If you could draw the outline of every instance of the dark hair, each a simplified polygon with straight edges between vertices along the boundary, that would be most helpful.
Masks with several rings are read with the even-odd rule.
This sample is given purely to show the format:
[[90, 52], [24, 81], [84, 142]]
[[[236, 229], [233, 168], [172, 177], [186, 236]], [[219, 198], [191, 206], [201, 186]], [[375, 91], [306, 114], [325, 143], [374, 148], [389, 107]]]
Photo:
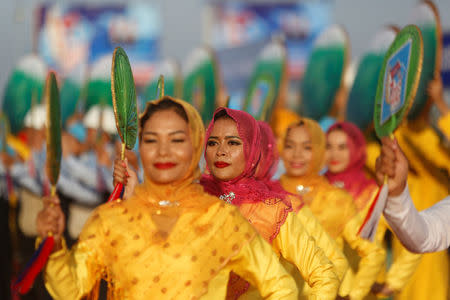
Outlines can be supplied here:
[[216, 121], [220, 119], [232, 119], [228, 114], [226, 110], [224, 109], [220, 111], [214, 116], [214, 121]]
[[299, 122], [295, 123], [295, 124], [288, 127], [286, 131], [285, 140], [287, 137], [287, 136], [292, 128], [298, 127], [302, 127], [306, 125], [307, 124], [303, 121], [305, 120], [300, 120]]
[[187, 114], [182, 105], [174, 101], [170, 97], [165, 97], [157, 103], [151, 102], [148, 103], [146, 108], [143, 114], [140, 118], [139, 123], [140, 128], [139, 137], [141, 140], [142, 136], [142, 131], [144, 127], [146, 122], [156, 113], [162, 111], [172, 110], [184, 120], [188, 123], [189, 122]]

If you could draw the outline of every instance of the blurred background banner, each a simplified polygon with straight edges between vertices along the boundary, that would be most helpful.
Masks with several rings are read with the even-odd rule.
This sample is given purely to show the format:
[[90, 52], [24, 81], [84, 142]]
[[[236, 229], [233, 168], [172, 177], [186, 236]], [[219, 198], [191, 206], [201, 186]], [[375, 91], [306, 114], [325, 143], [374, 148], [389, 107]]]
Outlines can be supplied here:
[[124, 4], [101, 4], [93, 5], [86, 2], [85, 4], [42, 4], [37, 10], [35, 35], [34, 40], [34, 47], [51, 69], [58, 71], [64, 77], [80, 74], [83, 78], [91, 65], [106, 55], [111, 55], [115, 47], [119, 45], [125, 49], [132, 65], [137, 85], [142, 85], [148, 81], [153, 74], [156, 61], [160, 59], [161, 15], [157, 6], [144, 3]]
[[333, 22], [332, 13], [335, 1], [326, 1], [285, 2], [275, 1], [253, 2], [226, 2], [210, 1], [207, 5], [205, 30], [206, 40], [217, 52], [218, 59], [221, 66], [224, 82], [231, 94], [231, 107], [239, 107], [245, 90], [248, 85], [251, 73], [259, 53], [266, 44], [273, 38], [280, 38], [286, 46], [288, 59], [287, 68], [289, 81], [297, 81], [301, 79], [314, 41], [323, 29]]
[[443, 41], [442, 56], [442, 65], [441, 72], [443, 83], [446, 88], [450, 88], [450, 31], [446, 31], [448, 32], [443, 32], [443, 36], [442, 43]]

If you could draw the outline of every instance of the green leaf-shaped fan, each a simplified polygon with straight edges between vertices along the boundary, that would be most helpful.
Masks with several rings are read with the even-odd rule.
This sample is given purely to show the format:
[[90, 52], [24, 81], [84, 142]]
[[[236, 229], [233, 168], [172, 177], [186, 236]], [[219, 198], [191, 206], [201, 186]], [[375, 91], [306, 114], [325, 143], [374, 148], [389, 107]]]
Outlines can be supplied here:
[[[181, 76], [181, 72], [177, 63], [173, 60], [164, 60], [160, 65], [155, 73], [156, 74], [160, 74], [164, 76], [164, 94], [176, 98], [181, 97], [181, 83], [182, 85]], [[161, 77], [156, 77], [146, 86], [144, 94], [145, 100], [153, 100], [160, 78]]]
[[264, 48], [254, 69], [251, 78], [250, 85], [244, 103], [243, 110], [249, 113], [258, 120], [269, 121], [274, 107], [281, 94], [281, 89], [284, 85], [287, 79], [285, 75], [286, 69], [286, 52], [284, 46], [278, 42], [272, 42]]
[[156, 99], [160, 99], [164, 97], [165, 95], [165, 79], [163, 75], [160, 75], [160, 76], [157, 83], [156, 90]]
[[3, 101], [3, 112], [7, 115], [10, 122], [12, 132], [17, 133], [22, 129], [25, 117], [32, 104], [32, 100], [33, 98], [36, 104], [41, 102], [41, 98], [44, 88], [45, 78], [47, 74], [47, 67], [40, 57], [33, 55], [28, 55], [21, 59], [18, 64], [14, 69], [9, 79], [5, 89]]
[[377, 33], [372, 40], [368, 50], [362, 55], [357, 68], [355, 79], [350, 91], [346, 111], [346, 119], [351, 122], [357, 125], [360, 129], [364, 131], [369, 129], [373, 123], [373, 112], [378, 81], [380, 71], [382, 67], [385, 54], [390, 46], [399, 30], [393, 27], [386, 27]]
[[329, 113], [335, 99], [336, 93], [342, 85], [342, 80], [349, 56], [349, 44], [348, 37], [344, 29], [341, 26], [333, 25], [320, 34], [316, 41], [308, 62], [301, 86], [301, 98], [300, 113], [305, 116], [313, 119], [318, 120], [325, 116]]
[[45, 88], [44, 99], [47, 109], [47, 150], [46, 169], [47, 175], [52, 186], [51, 194], [55, 195], [56, 186], [59, 176], [62, 150], [61, 145], [61, 115], [59, 93], [55, 73], [50, 72], [47, 77]]
[[221, 85], [219, 79], [219, 74], [216, 60], [213, 53], [210, 49], [204, 47], [195, 49], [188, 57], [186, 61], [187, 61], [183, 69], [184, 80], [183, 89], [183, 98], [194, 106], [200, 113], [204, 122], [206, 123], [210, 121], [217, 104]]
[[408, 114], [408, 119], [415, 119], [421, 115], [426, 105], [428, 97], [427, 92], [428, 83], [434, 78], [440, 74], [442, 50], [442, 33], [440, 20], [437, 8], [431, 1], [423, 1], [415, 7], [412, 14], [411, 23], [417, 25], [421, 31], [423, 42], [423, 63], [421, 76], [415, 99]]
[[129, 61], [125, 51], [118, 46], [114, 51], [112, 62], [111, 77], [111, 86], [113, 102], [113, 106], [115, 115], [117, 129], [122, 141], [122, 160], [124, 157], [124, 153], [125, 147], [130, 150], [134, 148], [136, 141], [138, 130], [137, 105], [136, 98], [136, 93], [133, 75]]

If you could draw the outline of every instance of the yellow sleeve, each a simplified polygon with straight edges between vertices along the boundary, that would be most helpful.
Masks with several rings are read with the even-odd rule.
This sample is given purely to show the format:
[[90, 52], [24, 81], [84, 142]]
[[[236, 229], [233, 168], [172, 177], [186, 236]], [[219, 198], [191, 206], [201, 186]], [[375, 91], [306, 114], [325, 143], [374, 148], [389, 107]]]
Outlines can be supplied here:
[[[387, 274], [385, 283], [387, 284], [389, 288], [395, 291], [400, 291], [404, 288], [408, 281], [413, 275], [422, 258], [422, 254], [417, 254], [410, 252], [405, 248], [402, 245], [399, 255], [396, 257]], [[380, 221], [384, 223], [388, 227], [386, 220], [382, 217]]]
[[358, 299], [362, 299], [369, 293], [372, 286], [375, 282], [379, 273], [383, 267], [386, 256], [386, 252], [380, 244], [363, 239], [358, 234], [359, 224], [361, 224], [363, 216], [361, 214], [357, 214], [354, 218], [349, 221], [346, 225], [343, 232], [343, 237], [352, 249], [356, 250], [361, 259], [359, 263], [358, 268], [353, 280], [349, 295], [351, 300]]
[[261, 236], [258, 235], [242, 248], [238, 255], [232, 258], [230, 265], [234, 272], [246, 280], [258, 289], [263, 299], [298, 299], [298, 291], [294, 279], [286, 272], [272, 248]]
[[97, 214], [96, 217], [90, 218], [86, 224], [80, 236], [80, 241], [69, 251], [63, 242], [63, 248], [50, 256], [44, 271], [44, 278], [46, 287], [53, 299], [62, 299], [66, 300], [75, 299], [81, 299], [90, 292], [99, 281], [103, 272], [102, 263], [102, 255], [100, 249], [100, 241], [102, 234], [101, 225]]
[[448, 140], [450, 140], [450, 112], [440, 117], [438, 121], [438, 126], [439, 128]]
[[374, 174], [376, 170], [375, 166], [377, 157], [379, 156], [381, 152], [381, 148], [379, 143], [375, 141], [372, 141], [367, 144], [367, 157], [365, 166], [370, 172]]
[[302, 224], [294, 214], [290, 212], [285, 222], [281, 227], [279, 233], [273, 242], [274, 249], [280, 253], [288, 261], [295, 264], [305, 281], [311, 288], [309, 299], [335, 299], [340, 283], [335, 271], [333, 264], [329, 261], [322, 249], [316, 246], [316, 242], [308, 233]]
[[450, 156], [447, 150], [443, 147], [439, 136], [431, 126], [427, 125], [427, 127], [422, 130], [417, 132], [405, 126], [399, 128], [398, 133], [396, 133], [396, 137], [400, 137], [399, 144], [413, 167], [415, 167], [415, 160], [420, 161], [419, 165], [424, 164], [430, 164], [438, 169], [442, 168], [450, 172]]
[[325, 230], [311, 211], [309, 207], [305, 205], [297, 212], [297, 216], [300, 221], [306, 229], [310, 236], [314, 237], [316, 241], [317, 246], [321, 248], [324, 252], [327, 257], [334, 265], [336, 274], [341, 281], [349, 266], [347, 259], [336, 242]]

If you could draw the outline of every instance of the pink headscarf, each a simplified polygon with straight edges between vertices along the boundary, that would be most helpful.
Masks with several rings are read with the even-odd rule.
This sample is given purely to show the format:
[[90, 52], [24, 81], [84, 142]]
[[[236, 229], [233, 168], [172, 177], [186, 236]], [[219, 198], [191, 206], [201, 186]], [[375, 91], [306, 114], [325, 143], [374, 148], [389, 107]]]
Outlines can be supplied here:
[[255, 178], [265, 182], [270, 181], [272, 177], [276, 171], [279, 157], [277, 149], [276, 139], [269, 124], [263, 121], [257, 121], [261, 134], [261, 158], [258, 167], [255, 174]]
[[[226, 108], [219, 108], [215, 111], [214, 116], [207, 129], [206, 134], [206, 143], [213, 129], [216, 115], [224, 110], [228, 116], [236, 122], [239, 135], [243, 141], [243, 145], [246, 164], [243, 173], [234, 179], [227, 181], [220, 181], [210, 174], [208, 166], [207, 167], [208, 174], [203, 175], [200, 182], [203, 186], [206, 192], [226, 199], [230, 199], [232, 204], [238, 206], [244, 203], [254, 203], [269, 200], [284, 201], [287, 192], [271, 191], [264, 182], [255, 178], [255, 174], [259, 164], [265, 159], [262, 153], [262, 137], [260, 128], [256, 120], [249, 114], [243, 111]], [[262, 171], [258, 170], [258, 173], [264, 173], [269, 174], [270, 170]], [[225, 198], [231, 194], [231, 198]]]
[[359, 128], [353, 124], [348, 122], [337, 122], [327, 130], [327, 135], [334, 130], [341, 130], [347, 134], [347, 143], [350, 153], [350, 162], [347, 168], [343, 172], [337, 173], [326, 172], [325, 175], [332, 184], [341, 183], [344, 185], [344, 189], [348, 191], [354, 198], [356, 200], [361, 193], [369, 186], [377, 185], [375, 181], [367, 178], [363, 170], [366, 160], [367, 155], [366, 152], [366, 142], [363, 134]]

